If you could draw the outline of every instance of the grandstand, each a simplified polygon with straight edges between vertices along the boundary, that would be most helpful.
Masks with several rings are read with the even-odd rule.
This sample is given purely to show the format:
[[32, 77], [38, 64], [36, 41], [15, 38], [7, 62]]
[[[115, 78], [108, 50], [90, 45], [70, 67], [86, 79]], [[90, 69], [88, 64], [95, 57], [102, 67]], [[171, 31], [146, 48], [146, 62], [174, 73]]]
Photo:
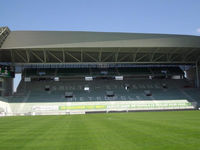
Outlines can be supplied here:
[[[199, 76], [200, 40], [200, 36], [180, 35], [152, 34], [96, 32], [62, 31], [10, 31], [8, 27], [2, 27], [0, 30], [0, 64], [0, 114], [5, 115], [37, 115], [86, 113], [93, 112], [134, 111], [171, 110], [198, 109], [200, 103]], [[13, 92], [13, 79], [16, 73], [21, 73], [22, 78], [16, 92]]]

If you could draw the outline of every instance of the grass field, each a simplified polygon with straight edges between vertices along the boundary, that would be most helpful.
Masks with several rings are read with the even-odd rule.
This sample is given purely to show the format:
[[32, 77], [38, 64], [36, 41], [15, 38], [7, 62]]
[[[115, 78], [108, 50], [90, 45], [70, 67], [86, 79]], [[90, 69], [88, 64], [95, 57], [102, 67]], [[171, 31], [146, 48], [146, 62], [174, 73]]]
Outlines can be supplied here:
[[0, 150], [17, 150], [15, 149], [24, 150], [67, 150], [140, 150], [144, 149], [149, 150], [178, 150], [176, 149], [185, 150], [196, 150], [200, 149], [200, 111], [172, 111], [168, 112], [148, 112], [126, 113], [97, 114], [62, 116], [42, 116], [8, 117], [0, 118]]

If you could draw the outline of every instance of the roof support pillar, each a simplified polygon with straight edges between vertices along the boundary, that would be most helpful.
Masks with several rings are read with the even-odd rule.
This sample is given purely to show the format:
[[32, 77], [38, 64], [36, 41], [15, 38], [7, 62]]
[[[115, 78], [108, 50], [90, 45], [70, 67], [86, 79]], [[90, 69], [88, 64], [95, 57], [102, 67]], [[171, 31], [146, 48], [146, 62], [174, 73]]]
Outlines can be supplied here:
[[30, 57], [29, 52], [30, 51], [26, 50], [26, 55], [28, 64], [30, 61]]
[[62, 52], [63, 56], [63, 64], [65, 61], [65, 50], [63, 48]]
[[101, 47], [99, 54], [99, 62], [101, 62], [102, 58], [102, 49]]
[[14, 63], [15, 59], [14, 61], [14, 57], [13, 50], [10, 51], [11, 57], [11, 62]]
[[115, 62], [118, 62], [118, 57], [120, 50], [120, 48], [118, 48], [117, 52], [115, 54]]
[[28, 64], [30, 61], [30, 59], [28, 50], [26, 50], [26, 55]]
[[83, 50], [81, 48], [81, 62], [83, 62]]
[[47, 51], [43, 50], [44, 58], [44, 63], [47, 63], [47, 57], [46, 52]]

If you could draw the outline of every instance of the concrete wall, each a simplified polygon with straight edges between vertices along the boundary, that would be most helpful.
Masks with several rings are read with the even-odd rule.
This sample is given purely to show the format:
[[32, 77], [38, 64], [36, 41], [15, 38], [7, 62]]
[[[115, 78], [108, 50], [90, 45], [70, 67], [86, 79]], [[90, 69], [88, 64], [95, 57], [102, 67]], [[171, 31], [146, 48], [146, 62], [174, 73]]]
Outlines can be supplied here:
[[189, 101], [185, 99], [182, 100], [164, 100], [148, 101], [144, 100], [138, 101], [110, 101], [88, 102], [65, 102], [43, 103], [9, 103], [11, 110], [10, 112], [7, 112], [7, 115], [34, 115], [32, 114], [39, 115], [51, 115], [56, 114], [54, 115], [65, 114], [77, 114], [75, 113], [83, 114], [87, 112], [97, 112], [102, 111], [106, 112], [119, 111], [135, 111], [162, 110], [184, 109], [192, 109], [196, 108], [196, 102], [189, 102]]
[[13, 94], [13, 78], [8, 78], [2, 77], [4, 78], [1, 78], [2, 85], [1, 92], [2, 90], [2, 95], [0, 96], [9, 96]]

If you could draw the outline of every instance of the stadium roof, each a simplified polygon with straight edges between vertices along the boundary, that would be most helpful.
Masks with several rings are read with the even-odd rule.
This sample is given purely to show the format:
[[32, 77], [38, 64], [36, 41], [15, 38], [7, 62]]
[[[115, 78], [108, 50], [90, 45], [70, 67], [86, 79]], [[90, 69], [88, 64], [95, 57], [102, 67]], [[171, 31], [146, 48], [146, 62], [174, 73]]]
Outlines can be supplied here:
[[148, 62], [155, 63], [153, 62], [162, 63], [194, 63], [200, 54], [200, 36], [182, 35], [158, 34], [129, 33], [100, 32], [65, 31], [11, 31], [6, 27], [2, 27], [0, 35], [0, 62], [11, 61], [15, 63], [62, 63], [79, 62], [77, 63], [86, 62], [119, 62], [136, 63], [140, 62], [143, 63]]
[[124, 33], [102, 32], [92, 32], [70, 31], [12, 31], [8, 36], [3, 44], [1, 48], [4, 49], [8, 49], [31, 48], [60, 48], [83, 47], [193, 47], [200, 48], [200, 36], [177, 35], [157, 34], [152, 34], [130, 33]]

